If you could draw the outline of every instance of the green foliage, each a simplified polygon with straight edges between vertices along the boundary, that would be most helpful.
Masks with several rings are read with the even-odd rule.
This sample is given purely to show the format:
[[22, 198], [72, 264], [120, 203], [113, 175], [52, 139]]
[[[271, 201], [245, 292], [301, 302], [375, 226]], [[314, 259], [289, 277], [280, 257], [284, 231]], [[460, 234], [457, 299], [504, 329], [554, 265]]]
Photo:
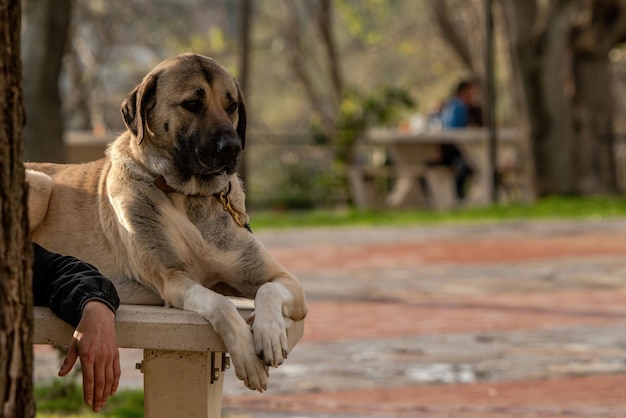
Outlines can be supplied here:
[[342, 21], [348, 34], [353, 38], [362, 40], [365, 44], [372, 45], [378, 44], [384, 40], [386, 34], [382, 28], [372, 27], [371, 22], [378, 19], [388, 18], [390, 13], [390, 7], [388, 0], [340, 0], [335, 3], [336, 10]]
[[269, 208], [281, 210], [297, 210], [312, 209], [316, 207], [327, 207], [337, 205], [338, 202], [348, 202], [346, 178], [343, 174], [343, 166], [331, 161], [329, 168], [321, 166], [317, 160], [300, 159], [296, 162], [291, 164], [283, 163], [281, 173], [273, 173], [273, 177], [267, 177], [265, 180], [274, 184], [270, 199], [263, 199], [257, 198], [250, 202], [257, 208]]
[[414, 103], [407, 91], [397, 87], [385, 85], [369, 93], [364, 93], [355, 88], [348, 88], [345, 92], [339, 108], [339, 114], [336, 128], [337, 134], [334, 140], [335, 156], [338, 161], [345, 163], [350, 163], [350, 154], [358, 136], [371, 126], [395, 124], [400, 119], [402, 112], [413, 107]]
[[346, 166], [352, 162], [353, 150], [359, 136], [367, 129], [374, 126], [383, 126], [397, 123], [405, 110], [413, 108], [414, 104], [407, 90], [396, 87], [384, 85], [368, 93], [364, 93], [354, 87], [346, 89], [339, 107], [339, 113], [333, 132], [328, 132], [322, 127], [318, 120], [314, 119], [311, 124], [311, 128], [315, 141], [320, 144], [330, 144], [333, 148], [334, 162], [330, 170], [317, 178], [320, 182], [312, 183], [306, 193], [318, 188], [323, 204], [334, 204], [347, 202], [349, 194], [348, 183], [345, 172]]
[[272, 204], [275, 208], [287, 209], [310, 209], [314, 207], [314, 200], [310, 191], [313, 186], [314, 179], [318, 174], [310, 171], [308, 167], [304, 164], [289, 164], [284, 166], [283, 174], [276, 188], [276, 196]]
[[392, 122], [398, 115], [398, 111], [404, 108], [413, 106], [414, 103], [406, 91], [400, 88], [388, 85], [384, 85], [369, 93], [364, 93], [353, 87], [346, 89], [340, 108], [338, 124], [338, 129], [354, 129], [352, 130], [364, 129], [373, 124], [379, 123], [384, 124]]

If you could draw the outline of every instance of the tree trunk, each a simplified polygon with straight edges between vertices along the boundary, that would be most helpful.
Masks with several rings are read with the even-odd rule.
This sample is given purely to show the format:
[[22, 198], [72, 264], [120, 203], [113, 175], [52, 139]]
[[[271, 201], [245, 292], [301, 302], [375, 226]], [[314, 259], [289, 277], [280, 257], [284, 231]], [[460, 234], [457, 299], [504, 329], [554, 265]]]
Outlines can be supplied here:
[[[301, 84], [314, 112], [319, 119], [321, 129], [326, 136], [331, 137], [335, 135], [337, 127], [338, 108], [344, 93], [344, 83], [341, 72], [340, 54], [338, 55], [333, 26], [333, 2], [329, 0], [323, 0], [303, 2], [295, 2], [291, 0], [285, 0], [284, 3], [288, 10], [289, 20], [283, 27], [283, 35], [288, 45], [287, 50], [289, 62], [296, 78]], [[311, 34], [306, 30], [310, 29], [309, 20], [314, 21], [316, 33]], [[321, 62], [316, 53], [325, 55], [324, 64], [318, 65], [312, 65]], [[321, 54], [317, 48], [322, 47]]]
[[[238, 77], [241, 89], [242, 89], [244, 96], [248, 96], [250, 83], [249, 84], [250, 75], [251, 35], [252, 9], [252, 0], [241, 0], [240, 9], [240, 32], [239, 36], [240, 40], [240, 54], [239, 73]], [[242, 162], [239, 170], [239, 174], [245, 185], [247, 178], [247, 155], [244, 151], [242, 155]]]
[[611, 141], [613, 106], [608, 54], [611, 48], [623, 40], [626, 33], [626, 1], [596, 0], [584, 2], [573, 2], [566, 0], [555, 0], [545, 3], [540, 7], [538, 2], [525, 0], [502, 0], [509, 33], [511, 57], [519, 88], [529, 131], [538, 194], [586, 194], [615, 192], [617, 185], [613, 150]]
[[607, 56], [577, 54], [573, 70], [577, 88], [573, 104], [574, 127], [577, 131], [575, 137], [579, 140], [575, 147], [577, 151], [574, 157], [577, 174], [577, 187], [580, 192], [585, 194], [602, 193], [616, 193], [618, 190], [613, 143], [613, 131], [612, 116], [614, 112], [614, 102], [612, 98], [612, 90], [610, 63]]
[[64, 121], [73, 129], [86, 131], [93, 129], [92, 116], [91, 95], [95, 86], [91, 75], [86, 75], [86, 71], [81, 68], [80, 58], [75, 48], [71, 48], [66, 57], [66, 73], [70, 85], [71, 93], [65, 97], [65, 102], [63, 103], [64, 113], [67, 119]]
[[283, 35], [287, 43], [287, 47], [288, 59], [296, 78], [301, 84], [314, 112], [318, 114], [322, 122], [321, 124], [326, 132], [332, 131], [334, 127], [334, 115], [328, 111], [326, 104], [323, 98], [324, 94], [317, 90], [305, 58], [309, 55], [305, 49], [304, 40], [302, 35], [304, 24], [299, 14], [298, 3], [289, 0], [285, 0], [285, 5], [288, 9], [289, 15], [289, 20], [285, 25], [283, 29], [284, 33]]
[[[444, 0], [430, 0], [429, 5], [430, 9], [439, 29], [441, 35], [469, 72], [472, 74], [476, 74], [476, 60], [472, 53], [470, 46], [470, 37], [465, 33], [461, 33], [458, 28], [451, 19], [449, 4]], [[455, 13], [458, 11], [455, 8]]]
[[25, 0], [24, 5], [25, 24], [24, 37], [24, 98], [26, 109], [27, 121], [24, 132], [26, 159], [32, 161], [65, 162], [66, 157], [63, 141], [63, 125], [59, 81], [71, 15], [71, 0]]
[[540, 69], [540, 86], [542, 90], [542, 98], [549, 116], [550, 122], [534, 143], [537, 178], [541, 194], [572, 194], [577, 192], [576, 185], [574, 158], [576, 138], [573, 128], [573, 113], [572, 104], [574, 87], [572, 77], [573, 52], [569, 34], [571, 29], [570, 22], [572, 17], [570, 13], [570, 7], [564, 5], [555, 9], [546, 25], [542, 47], [543, 51]]
[[343, 78], [340, 65], [341, 61], [338, 52], [334, 33], [333, 16], [333, 5], [332, 0], [321, 0], [317, 19], [320, 36], [326, 53], [328, 70], [335, 102], [332, 106], [338, 108], [342, 98], [344, 87]]
[[0, 393], [1, 398], [0, 415], [4, 417], [33, 417], [35, 412], [32, 389], [32, 284], [31, 271], [32, 259], [26, 208], [26, 191], [22, 161], [22, 142], [21, 138], [24, 121], [24, 112], [21, 91], [21, 80], [20, 47], [19, 43], [21, 11], [20, 0], [0, 0], [0, 19], [3, 23], [0, 27], [0, 225], [2, 237], [0, 241]]

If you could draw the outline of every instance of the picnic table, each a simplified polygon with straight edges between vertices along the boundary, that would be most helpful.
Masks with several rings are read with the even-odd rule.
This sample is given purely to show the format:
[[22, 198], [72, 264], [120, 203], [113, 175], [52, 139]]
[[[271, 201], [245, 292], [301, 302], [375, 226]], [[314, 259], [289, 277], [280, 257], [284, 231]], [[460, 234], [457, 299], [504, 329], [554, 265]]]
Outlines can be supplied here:
[[[493, 186], [492, 168], [488, 152], [488, 130], [484, 128], [473, 128], [424, 130], [416, 132], [394, 128], [374, 128], [365, 132], [362, 140], [366, 143], [381, 145], [387, 147], [393, 163], [390, 169], [395, 182], [386, 199], [387, 205], [393, 207], [412, 206], [426, 201], [418, 181], [419, 177], [424, 178], [431, 193], [429, 205], [434, 208], [450, 208], [458, 203], [454, 194], [454, 175], [448, 168], [428, 166], [427, 161], [433, 158], [441, 144], [450, 143], [457, 145], [474, 169], [474, 175], [471, 188], [464, 204], [477, 206], [489, 204]], [[518, 130], [505, 128], [497, 130], [498, 152], [498, 161], [508, 165], [515, 164], [519, 157], [521, 140]]]

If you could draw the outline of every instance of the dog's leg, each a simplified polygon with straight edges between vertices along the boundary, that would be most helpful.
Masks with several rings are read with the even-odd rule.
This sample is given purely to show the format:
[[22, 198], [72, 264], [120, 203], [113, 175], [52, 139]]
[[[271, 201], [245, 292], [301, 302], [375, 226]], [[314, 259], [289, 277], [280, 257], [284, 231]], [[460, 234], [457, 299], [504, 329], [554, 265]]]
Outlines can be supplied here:
[[266, 367], [256, 355], [251, 328], [240, 315], [233, 303], [224, 296], [210, 290], [185, 277], [178, 276], [169, 278], [164, 281], [165, 287], [161, 294], [167, 302], [178, 308], [196, 312], [208, 320], [222, 338], [231, 357], [237, 377], [243, 381], [248, 388], [262, 392], [266, 389], [269, 374]]
[[25, 178], [28, 185], [28, 215], [31, 232], [32, 231], [36, 230], [46, 216], [52, 189], [53, 181], [51, 177], [44, 173], [38, 171], [27, 169], [25, 172]]
[[258, 355], [268, 366], [278, 367], [287, 358], [289, 351], [286, 330], [285, 318], [292, 319], [297, 321], [305, 318], [308, 309], [301, 286], [295, 278], [286, 273], [284, 275], [264, 284], [258, 289], [255, 299], [255, 312], [249, 320], [252, 324], [255, 348]]

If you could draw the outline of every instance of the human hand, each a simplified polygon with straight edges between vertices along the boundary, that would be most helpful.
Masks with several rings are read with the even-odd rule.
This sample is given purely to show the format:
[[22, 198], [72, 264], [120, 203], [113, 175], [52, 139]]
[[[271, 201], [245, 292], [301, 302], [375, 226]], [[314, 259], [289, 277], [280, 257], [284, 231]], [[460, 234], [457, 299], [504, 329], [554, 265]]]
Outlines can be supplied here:
[[77, 327], [67, 355], [59, 371], [59, 376], [64, 376], [68, 374], [79, 357], [82, 367], [84, 399], [87, 405], [91, 405], [95, 412], [99, 412], [106, 402], [108, 397], [114, 395], [117, 389], [121, 372], [120, 368], [115, 326], [115, 314], [103, 303], [92, 299], [84, 306], [82, 318]]

